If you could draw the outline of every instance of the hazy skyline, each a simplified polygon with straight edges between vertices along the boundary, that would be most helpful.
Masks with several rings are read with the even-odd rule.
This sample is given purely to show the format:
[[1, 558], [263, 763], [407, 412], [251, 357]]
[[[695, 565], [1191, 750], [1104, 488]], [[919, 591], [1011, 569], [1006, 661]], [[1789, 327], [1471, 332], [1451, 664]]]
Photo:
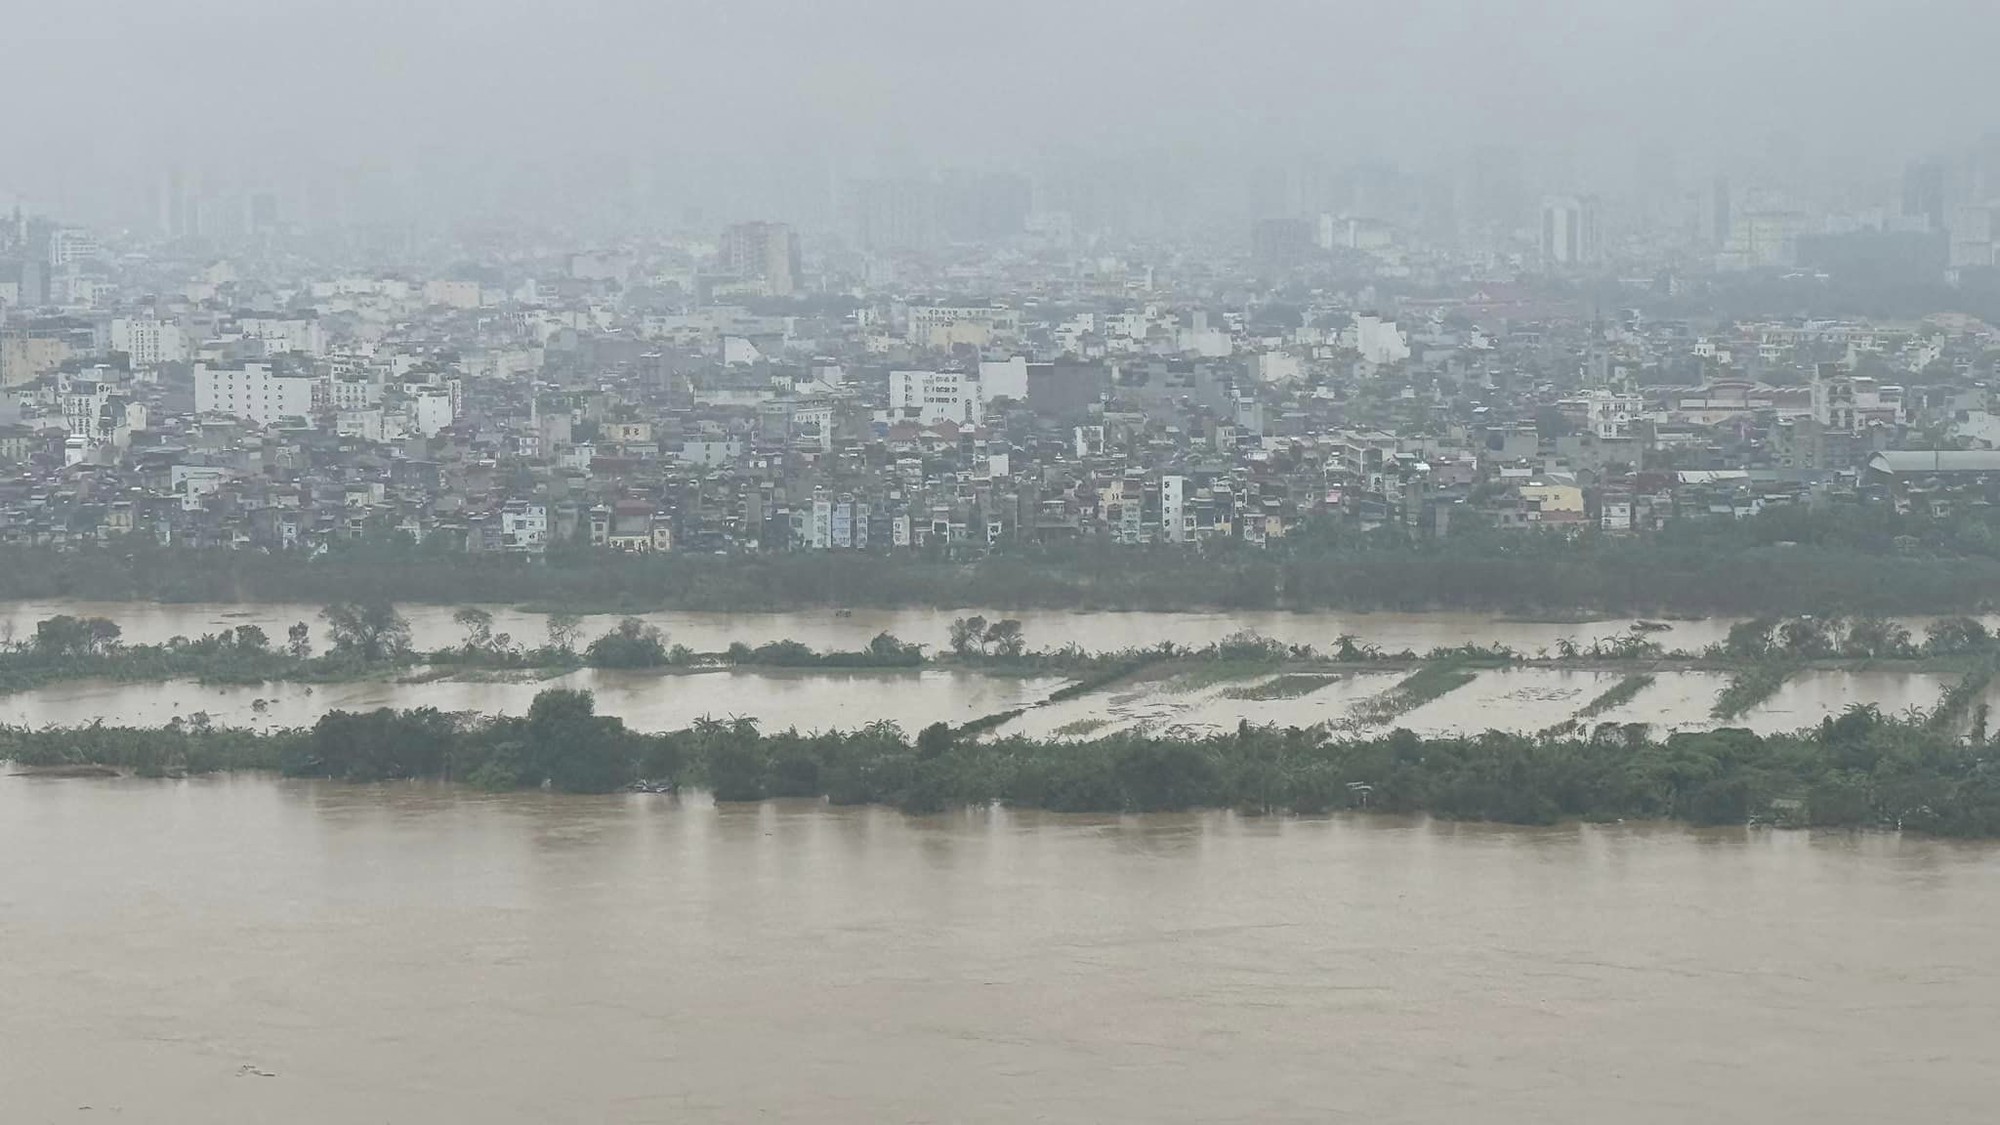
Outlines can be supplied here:
[[365, 174], [425, 186], [484, 177], [518, 180], [555, 199], [618, 175], [652, 195], [766, 206], [818, 192], [832, 176], [958, 165], [1034, 168], [1055, 154], [1163, 154], [1183, 162], [1315, 159], [1443, 165], [1482, 145], [1517, 145], [1590, 181], [1630, 182], [1637, 152], [1662, 149], [1690, 173], [1784, 157], [1809, 168], [1848, 167], [1859, 176], [1887, 174], [1908, 156], [1965, 148], [1995, 124], [1982, 86], [2000, 13], [1978, 0], [1902, 3], [1691, 0], [1395, 5], [1275, 0], [1239, 4], [1133, 3], [974, 5], [891, 0], [819, 5], [752, 0], [723, 4], [594, 0], [560, 6], [519, 0], [364, 0], [335, 8], [296, 10], [245, 0], [187, 0], [90, 6], [0, 0], [15, 111], [0, 119], [0, 192], [53, 212], [134, 211], [170, 169], [252, 187]]

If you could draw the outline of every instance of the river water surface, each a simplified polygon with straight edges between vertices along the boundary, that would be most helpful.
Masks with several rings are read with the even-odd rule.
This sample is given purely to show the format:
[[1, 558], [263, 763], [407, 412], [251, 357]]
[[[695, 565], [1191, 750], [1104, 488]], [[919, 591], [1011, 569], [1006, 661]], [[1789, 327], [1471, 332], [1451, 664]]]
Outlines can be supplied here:
[[0, 1116], [10, 1122], [261, 1123], [836, 1122], [1990, 1122], [2000, 1079], [2000, 849], [1910, 838], [1631, 826], [1525, 830], [1367, 817], [1247, 820], [1224, 814], [1113, 819], [993, 812], [916, 820], [891, 811], [780, 804], [717, 807], [701, 798], [489, 796], [430, 786], [352, 787], [241, 776], [180, 782], [0, 779]]

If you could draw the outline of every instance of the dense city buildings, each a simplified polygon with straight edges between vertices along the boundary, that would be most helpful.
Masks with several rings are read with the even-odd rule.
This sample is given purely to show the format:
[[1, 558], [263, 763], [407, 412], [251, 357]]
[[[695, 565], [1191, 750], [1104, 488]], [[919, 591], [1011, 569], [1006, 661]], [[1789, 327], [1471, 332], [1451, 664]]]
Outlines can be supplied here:
[[0, 542], [70, 546], [136, 536], [167, 544], [311, 553], [347, 540], [398, 536], [470, 552], [941, 552], [955, 558], [1050, 544], [1270, 547], [1298, 534], [1381, 533], [1444, 542], [1475, 529], [1626, 536], [1785, 506], [1878, 505], [1936, 513], [1989, 502], [1985, 452], [2000, 446], [1994, 387], [2000, 288], [1993, 275], [2000, 168], [1986, 167], [1987, 145], [1965, 159], [1916, 160], [1867, 207], [1715, 171], [1679, 181], [1653, 165], [1643, 192], [1602, 192], [1494, 146], [1476, 152], [1456, 179], [1369, 162], [1256, 169], [1232, 234], [1190, 219], [1176, 236], [1166, 201], [1111, 170], [1046, 176], [966, 170], [844, 180], [812, 222], [696, 215], [590, 240], [445, 231], [369, 250], [358, 232], [292, 219], [311, 207], [263, 189], [224, 199], [182, 176], [164, 178], [156, 222], [105, 230], [20, 208], [0, 228]]

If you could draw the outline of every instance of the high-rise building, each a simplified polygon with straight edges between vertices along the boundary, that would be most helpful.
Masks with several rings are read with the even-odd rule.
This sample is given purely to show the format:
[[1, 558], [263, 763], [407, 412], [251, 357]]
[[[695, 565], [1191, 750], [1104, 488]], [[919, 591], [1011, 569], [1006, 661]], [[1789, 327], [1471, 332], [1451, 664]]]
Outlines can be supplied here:
[[1513, 230], [1529, 220], [1530, 213], [1520, 152], [1509, 147], [1487, 146], [1473, 153], [1467, 186], [1468, 213], [1474, 223], [1502, 233]]
[[1902, 213], [1907, 219], [1923, 219], [1927, 231], [1938, 232], [1945, 230], [1946, 204], [1946, 168], [1942, 161], [1932, 159], [1912, 162], [1906, 166], [1903, 183]]
[[718, 257], [722, 271], [738, 279], [761, 281], [770, 296], [789, 296], [796, 292], [802, 270], [798, 236], [788, 224], [758, 221], [735, 224], [724, 230], [718, 245]]
[[876, 179], [851, 184], [845, 204], [847, 226], [860, 249], [871, 252], [922, 251], [934, 248], [938, 239], [937, 200], [933, 184], [923, 179]]
[[1949, 237], [1949, 267], [1956, 268], [1992, 266], [1995, 262], [1994, 249], [1996, 225], [1994, 221], [1994, 207], [1989, 205], [1960, 206], [1954, 210]]
[[1317, 228], [1315, 223], [1301, 218], [1269, 218], [1256, 221], [1252, 231], [1252, 257], [1259, 266], [1272, 269], [1288, 269], [1302, 264], [1311, 257], [1316, 243]]
[[1724, 175], [1717, 173], [1703, 199], [1702, 214], [1702, 238], [1707, 244], [1718, 247], [1728, 242], [1732, 227], [1732, 199], [1729, 179]]
[[1033, 185], [1024, 177], [1012, 174], [951, 171], [942, 176], [938, 185], [938, 223], [942, 237], [959, 242], [988, 242], [1022, 234], [1033, 205]]
[[1596, 263], [1599, 253], [1599, 241], [1596, 200], [1588, 196], [1547, 196], [1542, 203], [1541, 256], [1544, 264], [1570, 266]]
[[63, 266], [92, 259], [101, 255], [102, 251], [95, 239], [85, 231], [73, 228], [62, 228], [53, 232], [49, 240], [48, 261], [51, 266]]
[[185, 337], [179, 325], [172, 321], [163, 321], [153, 317], [117, 317], [110, 322], [110, 342], [112, 350], [126, 353], [133, 368], [152, 368], [164, 363], [181, 362], [187, 358]]
[[225, 414], [268, 425], [287, 417], [309, 416], [314, 408], [314, 379], [306, 376], [279, 375], [267, 364], [246, 363], [238, 368], [211, 368], [204, 364], [195, 365], [195, 409], [198, 414]]
[[264, 192], [251, 196], [249, 203], [249, 220], [251, 232], [255, 234], [269, 233], [275, 230], [278, 224], [278, 199], [274, 193]]

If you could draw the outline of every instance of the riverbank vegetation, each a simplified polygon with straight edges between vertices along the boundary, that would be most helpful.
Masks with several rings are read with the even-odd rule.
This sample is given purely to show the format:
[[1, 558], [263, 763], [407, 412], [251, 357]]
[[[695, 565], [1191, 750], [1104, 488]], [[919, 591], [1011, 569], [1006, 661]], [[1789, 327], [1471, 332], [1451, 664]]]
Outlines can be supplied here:
[[533, 604], [561, 609], [624, 612], [644, 609], [763, 610], [824, 606], [1154, 609], [1452, 609], [1520, 613], [1812, 614], [1831, 606], [1873, 615], [1968, 612], [1993, 607], [2000, 587], [2000, 512], [1971, 509], [1944, 519], [1869, 506], [1775, 507], [1743, 520], [1676, 520], [1659, 532], [1637, 535], [1504, 531], [1457, 525], [1446, 540], [1412, 537], [1395, 525], [1364, 532], [1313, 519], [1263, 550], [1227, 541], [1199, 546], [1009, 545], [968, 560], [945, 548], [929, 553], [796, 552], [725, 556], [686, 552], [635, 556], [558, 543], [541, 559], [465, 552], [396, 537], [355, 541], [313, 557], [123, 541], [72, 549], [0, 547], [0, 600], [71, 598], [167, 601], [364, 601], [375, 598], [430, 604]]
[[1151, 812], [1223, 807], [1256, 814], [1377, 810], [1529, 824], [1628, 818], [1725, 825], [1753, 823], [1898, 828], [1952, 836], [2000, 836], [2000, 743], [1948, 734], [1918, 716], [1898, 719], [1861, 706], [1803, 732], [1766, 737], [1736, 728], [1656, 737], [1643, 726], [1604, 725], [1588, 732], [1424, 738], [1403, 729], [1366, 737], [1311, 728], [1240, 727], [1232, 733], [1196, 738], [1125, 732], [1086, 742], [977, 737], [977, 732], [939, 724], [910, 738], [891, 723], [817, 734], [764, 733], [751, 721], [703, 721], [686, 730], [648, 736], [595, 712], [589, 693], [552, 688], [539, 694], [526, 716], [470, 719], [429, 710], [327, 713], [310, 729], [261, 734], [182, 723], [150, 731], [97, 725], [78, 729], [0, 730], [0, 755], [25, 766], [61, 769], [100, 764], [150, 775], [275, 768], [291, 776], [366, 781], [442, 778], [496, 790], [543, 786], [578, 793], [698, 785], [724, 801], [796, 798], [892, 805], [917, 814], [992, 803], [1069, 812]]
[[1763, 702], [1800, 671], [1866, 667], [1961, 674], [1972, 668], [2000, 666], [2000, 638], [1975, 617], [1940, 618], [1929, 623], [1920, 641], [1895, 621], [1879, 618], [1763, 617], [1736, 624], [1722, 641], [1697, 652], [1667, 651], [1655, 638], [1659, 628], [1642, 622], [1621, 633], [1579, 641], [1560, 639], [1550, 648], [1527, 654], [1499, 644], [1390, 651], [1348, 633], [1333, 637], [1324, 648], [1240, 632], [1199, 647], [1166, 643], [1118, 650], [1036, 649], [1019, 620], [969, 617], [953, 620], [942, 652], [881, 632], [862, 649], [823, 651], [792, 640], [732, 644], [720, 652], [694, 652], [641, 618], [625, 617], [585, 644], [583, 618], [548, 614], [539, 644], [496, 631], [490, 610], [464, 606], [453, 615], [464, 639], [429, 652], [412, 647], [410, 625], [391, 603], [376, 601], [331, 604], [313, 622], [294, 622], [280, 642], [254, 624], [156, 644], [126, 644], [118, 622], [99, 617], [59, 616], [43, 620], [29, 637], [0, 639], [0, 695], [66, 680], [160, 681], [182, 679], [213, 683], [549, 678], [584, 668], [692, 671], [725, 669], [894, 670], [940, 667], [1000, 675], [1052, 676], [1070, 680], [1046, 701], [1057, 703], [1143, 680], [1182, 693], [1236, 680], [1269, 681], [1224, 691], [1231, 699], [1270, 700], [1309, 694], [1340, 676], [1359, 669], [1404, 672], [1406, 680], [1357, 708], [1355, 722], [1379, 726], [1470, 681], [1479, 669], [1512, 667], [1616, 670], [1637, 677], [1672, 669], [1728, 671], [1733, 679], [1715, 703], [1714, 718], [1730, 721]]
[[1651, 674], [1631, 674], [1623, 677], [1616, 683], [1592, 699], [1575, 713], [1578, 720], [1595, 718], [1631, 701], [1656, 682], [1656, 677]]
[[659, 629], [636, 618], [625, 618], [577, 652], [580, 619], [559, 614], [549, 616], [547, 642], [530, 647], [494, 630], [491, 612], [471, 606], [454, 614], [467, 636], [461, 644], [428, 651], [412, 648], [408, 622], [388, 602], [332, 604], [320, 614], [327, 646], [316, 654], [312, 625], [303, 621], [291, 625], [281, 645], [253, 624], [191, 638], [177, 636], [158, 644], [125, 644], [122, 627], [108, 618], [60, 615], [40, 621], [31, 637], [0, 640], [0, 695], [68, 680], [99, 679], [127, 682], [185, 679], [211, 683], [327, 682], [399, 678], [425, 667], [419, 678], [532, 670], [554, 675], [580, 668], [631, 669], [725, 666], [804, 668], [910, 668], [926, 663], [922, 648], [883, 632], [861, 651], [818, 652], [792, 641], [732, 646], [725, 653], [703, 654], [669, 642]]

